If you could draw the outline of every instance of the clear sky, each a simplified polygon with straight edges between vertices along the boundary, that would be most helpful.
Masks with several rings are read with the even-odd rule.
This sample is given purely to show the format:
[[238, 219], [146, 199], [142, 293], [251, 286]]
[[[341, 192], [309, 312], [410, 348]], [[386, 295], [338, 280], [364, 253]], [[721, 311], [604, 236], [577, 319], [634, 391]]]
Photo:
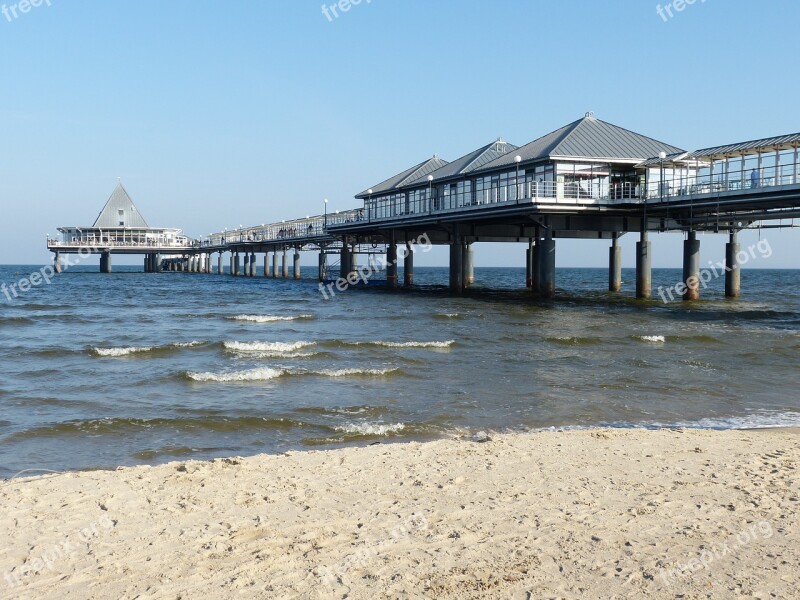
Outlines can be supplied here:
[[[327, 196], [332, 210], [354, 207], [353, 195], [437, 153], [451, 161], [501, 136], [520, 146], [593, 110], [598, 118], [687, 149], [800, 131], [797, 29], [800, 22], [800, 4], [794, 0], [700, 0], [660, 14], [651, 0], [560, 0], [556, 2], [511, 0], [365, 0], [348, 11], [324, 14], [321, 0], [210, 1], [206, 0], [44, 0], [23, 14], [17, 0], [0, 0], [0, 90], [0, 263], [43, 264], [50, 261], [44, 237], [61, 225], [91, 225], [120, 177], [151, 226], [178, 226], [194, 237], [223, 229], [321, 213]], [[559, 266], [607, 266], [606, 242], [560, 241], [557, 253]], [[763, 231], [775, 251], [769, 261], [753, 267], [799, 268], [800, 231]], [[476, 266], [523, 266], [523, 245], [478, 245]], [[680, 234], [654, 235], [654, 266], [681, 266]], [[703, 236], [703, 259], [722, 259], [724, 236]], [[418, 258], [418, 264], [447, 264], [445, 251]], [[625, 266], [633, 266], [633, 236], [623, 237]]]

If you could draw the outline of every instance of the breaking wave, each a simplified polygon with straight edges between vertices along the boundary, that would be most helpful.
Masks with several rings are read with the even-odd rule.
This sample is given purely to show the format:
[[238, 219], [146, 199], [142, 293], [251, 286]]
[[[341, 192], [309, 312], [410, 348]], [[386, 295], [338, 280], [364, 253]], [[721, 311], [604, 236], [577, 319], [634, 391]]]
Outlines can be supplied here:
[[296, 352], [302, 349], [315, 345], [315, 342], [300, 341], [300, 342], [224, 342], [224, 349], [240, 352], [255, 352], [278, 353], [287, 353]]
[[263, 324], [265, 323], [282, 322], [300, 320], [310, 320], [316, 318], [312, 315], [308, 314], [303, 315], [289, 316], [259, 315], [240, 315], [227, 318], [230, 320]]

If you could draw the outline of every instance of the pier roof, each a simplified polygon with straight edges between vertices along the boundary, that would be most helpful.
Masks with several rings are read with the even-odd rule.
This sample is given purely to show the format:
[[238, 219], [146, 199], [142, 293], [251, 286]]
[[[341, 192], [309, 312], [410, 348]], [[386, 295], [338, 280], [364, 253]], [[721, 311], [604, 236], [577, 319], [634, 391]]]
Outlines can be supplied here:
[[92, 227], [95, 228], [116, 228], [120, 227], [133, 228], [150, 228], [144, 218], [138, 210], [122, 184], [120, 182], [115, 189], [97, 218]]
[[714, 147], [699, 150], [689, 153], [688, 158], [723, 158], [727, 156], [737, 155], [737, 156], [757, 153], [759, 151], [766, 151], [785, 150], [796, 148], [800, 145], [800, 133], [785, 135]]
[[372, 187], [371, 190], [367, 190], [357, 195], [356, 198], [361, 199], [366, 199], [371, 195], [384, 193], [393, 191], [411, 182], [426, 176], [449, 163], [435, 154], [433, 157], [400, 173], [389, 179]]
[[491, 162], [508, 153], [518, 149], [518, 147], [499, 138], [497, 140], [445, 165], [432, 172], [407, 183], [408, 187], [428, 183], [428, 175], [433, 176], [433, 181], [440, 181], [466, 174], [479, 169], [486, 164]]
[[516, 153], [509, 153], [485, 165], [482, 170], [490, 170], [514, 165], [515, 158], [518, 154], [524, 163], [549, 159], [585, 159], [608, 160], [637, 163], [663, 152], [674, 154], [684, 151], [679, 148], [653, 139], [598, 119], [588, 113], [586, 116], [546, 135], [518, 149]]

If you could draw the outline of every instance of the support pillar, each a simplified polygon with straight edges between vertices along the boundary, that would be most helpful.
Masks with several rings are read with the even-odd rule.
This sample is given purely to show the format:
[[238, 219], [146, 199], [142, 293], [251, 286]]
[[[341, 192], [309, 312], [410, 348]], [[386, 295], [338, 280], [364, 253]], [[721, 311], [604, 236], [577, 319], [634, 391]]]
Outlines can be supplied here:
[[464, 289], [474, 285], [474, 252], [471, 244], [465, 243], [463, 247], [463, 273], [462, 278]]
[[62, 265], [60, 255], [61, 254], [57, 252], [55, 253], [54, 254], [54, 264], [53, 268], [55, 273], [58, 274], [62, 273]]
[[251, 273], [250, 266], [250, 255], [249, 253], [245, 253], [243, 257], [243, 272], [245, 277], [250, 277]]
[[112, 273], [112, 260], [110, 252], [102, 252], [100, 259], [100, 271], [107, 274]]
[[650, 299], [652, 290], [651, 263], [651, 243], [648, 239], [648, 233], [644, 230], [641, 234], [640, 241], [636, 243], [636, 297], [640, 299]]
[[531, 290], [535, 293], [539, 293], [541, 289], [541, 251], [542, 247], [541, 238], [537, 235], [532, 248], [531, 259]]
[[264, 256], [263, 267], [263, 276], [265, 277], [269, 277], [270, 272], [269, 263], [269, 252], [265, 252]]
[[231, 253], [229, 260], [230, 265], [229, 266], [229, 273], [231, 276], [235, 276], [235, 257], [234, 253]]
[[462, 293], [464, 288], [463, 283], [463, 259], [464, 255], [463, 248], [463, 243], [460, 238], [456, 237], [450, 245], [450, 291], [453, 293]]
[[233, 275], [237, 277], [240, 275], [240, 257], [238, 252], [236, 252], [233, 259], [234, 266], [233, 267]]
[[404, 257], [404, 287], [413, 287], [414, 271], [414, 251], [410, 243], [407, 242]]
[[700, 243], [696, 238], [696, 232], [690, 231], [688, 235], [688, 239], [684, 241], [683, 280], [686, 286], [686, 290], [682, 298], [686, 301], [695, 301], [700, 299]]
[[318, 270], [318, 277], [320, 282], [324, 282], [327, 277], [327, 258], [324, 250], [321, 250], [319, 255]]
[[144, 258], [143, 268], [145, 273], [150, 273], [151, 271], [151, 255], [147, 254], [146, 254]]
[[218, 263], [218, 274], [221, 275], [224, 273], [224, 264], [223, 260], [224, 260], [223, 256], [223, 252], [219, 252]]
[[552, 236], [552, 229], [548, 228], [544, 239], [541, 244], [539, 261], [541, 266], [540, 279], [540, 293], [543, 298], [551, 298], [555, 296], [556, 282], [556, 243]]
[[159, 273], [163, 272], [162, 257], [160, 254], [155, 254], [154, 257], [154, 272]]
[[249, 272], [250, 277], [256, 277], [257, 275], [257, 261], [255, 253], [252, 253], [250, 259], [250, 274]]
[[533, 287], [533, 277], [532, 273], [533, 267], [533, 240], [531, 239], [527, 248], [526, 249], [526, 287], [530, 289]]
[[294, 259], [294, 263], [293, 276], [296, 281], [302, 278], [301, 271], [301, 261], [300, 263], [301, 256], [299, 250], [295, 248]]
[[397, 246], [394, 237], [392, 233], [392, 237], [387, 249], [387, 283], [388, 287], [393, 289], [397, 287], [398, 281], [397, 249]]
[[273, 274], [273, 278], [278, 278], [280, 274], [279, 265], [279, 256], [277, 248], [273, 254], [272, 268]]
[[737, 237], [737, 231], [733, 230], [730, 233], [730, 240], [726, 245], [726, 256], [725, 295], [729, 298], [737, 298], [741, 295], [740, 270], [740, 266], [738, 258], [740, 247]]
[[287, 250], [288, 249], [284, 248], [282, 258], [282, 276], [284, 279], [289, 277], [289, 270]]
[[609, 250], [609, 291], [614, 292], [620, 292], [622, 285], [622, 250], [618, 242], [618, 235], [614, 232], [613, 237], [612, 245]]
[[358, 261], [359, 260], [357, 252], [357, 244], [353, 244], [350, 254], [350, 268], [349, 273], [357, 273], [359, 268]]
[[349, 244], [345, 241], [342, 246], [340, 253], [340, 278], [344, 279], [349, 275], [352, 270], [351, 253]]

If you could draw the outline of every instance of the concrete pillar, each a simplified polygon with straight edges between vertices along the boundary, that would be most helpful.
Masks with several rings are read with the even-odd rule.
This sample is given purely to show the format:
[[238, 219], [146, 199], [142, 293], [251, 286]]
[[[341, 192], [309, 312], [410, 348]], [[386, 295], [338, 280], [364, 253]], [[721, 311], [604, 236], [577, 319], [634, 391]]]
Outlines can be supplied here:
[[250, 273], [249, 273], [251, 277], [256, 277], [257, 275], [257, 261], [255, 253], [251, 253], [250, 268]]
[[235, 254], [232, 252], [229, 258], [229, 273], [231, 276], [235, 276]]
[[464, 253], [463, 258], [463, 271], [462, 280], [465, 288], [470, 287], [474, 285], [474, 252], [471, 244], [464, 244], [463, 249]]
[[265, 277], [269, 277], [270, 272], [269, 263], [269, 253], [268, 251], [264, 253], [263, 266], [263, 276]]
[[112, 260], [110, 252], [102, 252], [100, 259], [100, 269], [101, 273], [112, 273]]
[[543, 298], [551, 298], [555, 296], [556, 282], [556, 243], [552, 236], [552, 230], [548, 228], [546, 232], [546, 236], [541, 244], [539, 261], [541, 269], [540, 273], [539, 292]]
[[58, 274], [62, 273], [62, 265], [60, 255], [57, 251], [55, 254], [54, 252], [54, 264], [53, 268], [55, 273]]
[[651, 265], [651, 243], [648, 239], [648, 233], [644, 230], [641, 234], [640, 241], [636, 243], [636, 297], [640, 299], [650, 299], [652, 290]]
[[410, 243], [407, 243], [406, 246], [404, 258], [404, 287], [413, 287], [414, 271], [414, 251]]
[[358, 262], [359, 258], [357, 252], [357, 244], [353, 244], [350, 254], [350, 273], [357, 273], [359, 267]]
[[346, 242], [344, 242], [341, 249], [340, 254], [340, 278], [345, 278], [349, 275], [352, 270], [351, 255], [350, 245]]
[[687, 288], [683, 296], [684, 301], [695, 301], [700, 299], [700, 242], [696, 238], [696, 232], [691, 231], [684, 243], [683, 276], [683, 280]]
[[462, 293], [464, 288], [463, 283], [463, 259], [464, 255], [463, 248], [463, 243], [460, 238], [456, 238], [450, 245], [450, 291], [453, 293]]
[[280, 274], [279, 267], [279, 256], [277, 248], [273, 254], [272, 268], [273, 278], [278, 278]]
[[533, 240], [531, 239], [527, 248], [526, 249], [526, 287], [530, 289], [533, 285], [533, 278], [532, 274], [533, 262]]
[[318, 277], [320, 282], [324, 282], [327, 278], [327, 258], [325, 253], [322, 249], [319, 254], [318, 269]]
[[219, 252], [218, 261], [218, 274], [221, 275], [224, 273], [224, 263], [223, 252]]
[[154, 272], [159, 273], [163, 272], [162, 260], [162, 256], [159, 254], [155, 254], [154, 257]]
[[288, 249], [284, 248], [282, 256], [282, 278], [288, 278], [289, 274], [289, 268], [288, 261], [287, 250]]
[[541, 289], [541, 239], [537, 236], [534, 242], [531, 253], [531, 290], [535, 293], [539, 293]]
[[398, 283], [397, 247], [397, 246], [393, 235], [387, 249], [387, 284], [389, 288], [396, 288]]
[[233, 272], [232, 270], [233, 275], [238, 277], [240, 274], [240, 257], [238, 252], [236, 252], [233, 259]]
[[613, 238], [612, 245], [609, 250], [609, 291], [613, 292], [617, 292], [621, 291], [622, 283], [622, 250], [618, 242], [618, 238], [616, 233], [614, 233]]
[[245, 251], [243, 258], [243, 274], [245, 277], [249, 277], [251, 273], [250, 268], [250, 254]]
[[151, 265], [150, 260], [150, 256], [151, 255], [147, 254], [144, 257], [144, 261], [143, 266], [145, 274], [150, 272]]
[[730, 240], [726, 245], [726, 264], [725, 287], [725, 296], [731, 298], [737, 298], [741, 295], [740, 273], [741, 273], [738, 255], [740, 248], [737, 237], [737, 231], [733, 230], [730, 233]]
[[302, 276], [301, 271], [301, 260], [300, 262], [301, 256], [299, 250], [295, 248], [294, 259], [294, 263], [293, 276], [295, 280], [299, 280]]

